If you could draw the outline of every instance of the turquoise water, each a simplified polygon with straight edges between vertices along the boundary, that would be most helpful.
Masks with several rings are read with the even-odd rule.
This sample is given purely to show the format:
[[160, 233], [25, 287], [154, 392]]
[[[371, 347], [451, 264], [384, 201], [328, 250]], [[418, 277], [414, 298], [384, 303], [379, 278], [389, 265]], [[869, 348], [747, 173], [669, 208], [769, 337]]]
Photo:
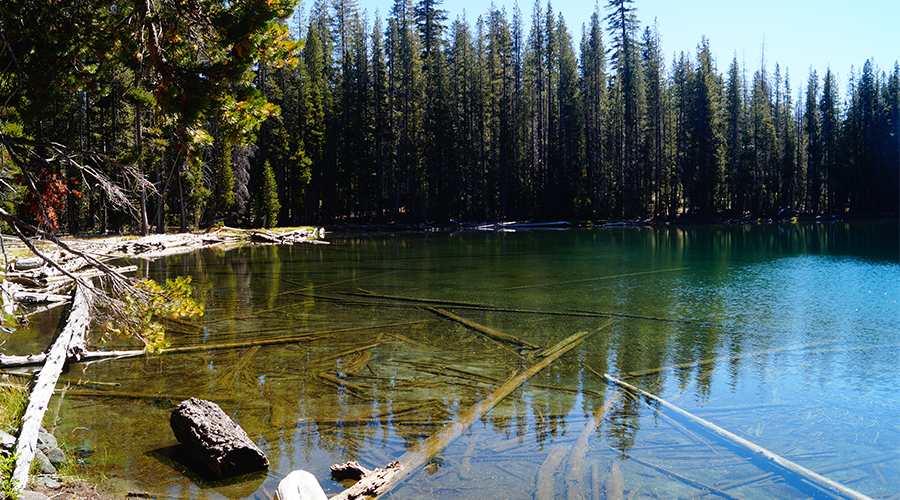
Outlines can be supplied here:
[[[295, 468], [313, 472], [330, 496], [344, 488], [329, 477], [329, 465], [355, 459], [369, 467], [384, 466], [457, 418], [539, 357], [497, 342], [425, 308], [430, 305], [544, 348], [582, 330], [592, 335], [511, 394], [391, 494], [398, 498], [521, 498], [602, 496], [612, 464], [619, 466], [626, 498], [687, 498], [703, 494], [696, 481], [744, 499], [821, 497], [814, 488], [711, 434], [676, 413], [623, 393], [609, 413], [579, 441], [593, 413], [618, 390], [601, 379], [603, 372], [631, 383], [766, 449], [873, 498], [900, 493], [900, 225], [893, 221], [881, 222], [460, 233], [329, 234], [330, 245], [269, 246], [197, 253], [141, 264], [143, 274], [158, 279], [190, 274], [208, 313], [195, 324], [171, 326], [172, 346], [293, 338], [292, 342], [255, 348], [248, 346], [74, 366], [69, 378], [83, 381], [53, 403], [56, 431], [112, 489], [171, 498], [269, 498], [280, 479]], [[167, 424], [172, 406], [190, 395], [218, 401], [270, 458], [271, 470], [218, 483], [192, 471]], [[451, 303], [403, 301], [399, 297]]]

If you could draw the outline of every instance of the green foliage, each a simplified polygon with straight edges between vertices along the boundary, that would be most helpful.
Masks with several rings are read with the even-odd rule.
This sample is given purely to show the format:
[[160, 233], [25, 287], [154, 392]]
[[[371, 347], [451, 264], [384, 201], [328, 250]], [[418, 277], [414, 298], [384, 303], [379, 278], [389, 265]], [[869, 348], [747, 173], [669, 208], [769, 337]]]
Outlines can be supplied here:
[[[85, 200], [78, 200], [69, 179], [82, 177], [67, 157], [114, 180], [135, 164], [156, 188], [126, 189], [125, 202], [144, 201], [160, 228], [180, 218], [182, 227], [230, 214], [243, 224], [420, 221], [445, 222], [452, 219], [609, 219], [693, 216], [774, 216], [784, 207], [810, 213], [892, 213], [897, 209], [900, 120], [900, 74], [884, 75], [870, 60], [849, 81], [851, 92], [843, 99], [834, 73], [810, 77], [805, 96], [794, 103], [787, 72], [749, 71], [734, 60], [724, 76], [714, 64], [708, 39], [665, 65], [655, 24], [639, 36], [638, 1], [609, 0], [599, 5], [584, 29], [578, 56], [570, 29], [586, 20], [566, 20], [547, 2], [536, 0], [529, 30], [516, 6], [510, 22], [504, 9], [492, 6], [471, 25], [462, 16], [451, 23], [439, 0], [396, 0], [386, 19], [370, 23], [356, 1], [316, 2], [294, 41], [283, 22], [297, 3], [293, 0], [115, 2], [91, 0], [61, 10], [52, 3], [12, 0], [0, 4], [5, 41], [0, 46], [0, 133], [9, 138], [61, 142], [73, 148], [29, 164], [27, 151], [0, 152], [0, 173], [12, 189], [3, 189], [4, 203], [20, 205], [26, 190], [10, 176], [16, 167], [52, 183], [26, 199], [32, 209], [43, 203], [49, 210], [32, 213], [75, 231], [82, 220], [102, 231], [135, 228], [141, 223], [86, 175]], [[79, 151], [84, 147], [102, 150], [111, 162]]]
[[27, 405], [27, 400], [28, 394], [26, 388], [22, 387], [8, 386], [0, 386], [0, 430], [10, 433], [14, 433], [19, 427]]
[[16, 500], [20, 498], [20, 493], [17, 488], [17, 484], [16, 480], [12, 479], [12, 474], [14, 470], [18, 454], [10, 454], [0, 453], [0, 497], [4, 500]]
[[145, 350], [149, 352], [157, 352], [169, 345], [165, 335], [165, 329], [157, 320], [163, 318], [177, 319], [187, 317], [198, 317], [203, 315], [203, 305], [197, 302], [192, 296], [191, 278], [178, 276], [174, 280], [168, 279], [164, 287], [151, 280], [144, 280], [135, 285], [136, 293], [125, 296], [120, 305], [122, 316], [129, 319], [125, 321], [107, 321], [105, 325], [106, 334], [113, 334], [127, 338], [137, 338], [145, 344]]
[[262, 194], [259, 203], [259, 216], [261, 217], [263, 227], [269, 228], [277, 226], [278, 214], [281, 208], [281, 205], [278, 199], [277, 186], [275, 175], [270, 163], [266, 160], [263, 176], [264, 182], [262, 190]]
[[[0, 430], [14, 434], [21, 424], [21, 419], [26, 409], [28, 398], [28, 392], [24, 387], [0, 386]], [[7, 500], [18, 498], [18, 493], [15, 487], [16, 483], [11, 478], [18, 454], [8, 454], [0, 451], [0, 498]]]

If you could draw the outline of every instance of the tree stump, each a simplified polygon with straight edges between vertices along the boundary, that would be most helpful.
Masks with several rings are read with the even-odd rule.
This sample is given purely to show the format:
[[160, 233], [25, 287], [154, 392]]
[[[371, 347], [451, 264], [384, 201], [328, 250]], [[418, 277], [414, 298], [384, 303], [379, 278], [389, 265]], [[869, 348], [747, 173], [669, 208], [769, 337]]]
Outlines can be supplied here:
[[178, 441], [187, 448], [192, 455], [205, 464], [220, 478], [231, 477], [268, 468], [269, 464], [267, 457], [250, 439], [244, 430], [238, 425], [215, 403], [197, 398], [191, 398], [182, 402], [174, 409], [170, 419], [170, 425]]

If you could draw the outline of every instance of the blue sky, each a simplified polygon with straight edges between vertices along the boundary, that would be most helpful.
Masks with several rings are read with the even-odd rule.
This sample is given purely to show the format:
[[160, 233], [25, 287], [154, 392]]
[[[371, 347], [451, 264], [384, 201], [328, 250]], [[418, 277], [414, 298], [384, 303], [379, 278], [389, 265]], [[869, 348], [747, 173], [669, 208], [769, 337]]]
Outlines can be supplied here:
[[[774, 0], [734, 1], [724, 0], [636, 0], [637, 16], [643, 27], [657, 20], [668, 65], [676, 53], [684, 51], [694, 55], [703, 34], [708, 38], [720, 72], [726, 72], [734, 55], [747, 66], [748, 76], [759, 67], [764, 39], [767, 70], [772, 72], [777, 61], [783, 71], [789, 67], [794, 96], [801, 83], [804, 87], [811, 66], [822, 76], [829, 65], [844, 89], [852, 66], [859, 70], [866, 59], [873, 58], [881, 71], [890, 72], [896, 60], [900, 59], [900, 0], [822, 0], [818, 1]], [[552, 4], [555, 12], [563, 15], [577, 45], [580, 40], [582, 24], [589, 22], [596, 3], [592, 0], [554, 0]], [[475, 0], [444, 0], [442, 6], [448, 13], [451, 20], [463, 15], [471, 23], [488, 10], [489, 3]], [[379, 9], [383, 18], [387, 17], [394, 0], [358, 0], [360, 8], [368, 10], [370, 19], [374, 19], [375, 10]], [[533, 0], [519, 0], [519, 6], [529, 27], [534, 4]], [[511, 20], [515, 0], [494, 0], [495, 6], [505, 7]], [[605, 15], [606, 0], [600, 0], [601, 16]], [[541, 0], [545, 11], [547, 0]]]

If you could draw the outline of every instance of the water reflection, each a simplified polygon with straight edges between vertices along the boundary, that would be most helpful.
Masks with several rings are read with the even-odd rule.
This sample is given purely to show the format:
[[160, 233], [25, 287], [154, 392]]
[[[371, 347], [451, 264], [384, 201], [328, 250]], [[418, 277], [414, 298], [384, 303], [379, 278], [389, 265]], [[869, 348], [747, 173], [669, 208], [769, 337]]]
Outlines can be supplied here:
[[[619, 229], [499, 234], [332, 235], [332, 246], [263, 247], [202, 252], [142, 264], [144, 273], [157, 280], [190, 274], [208, 312], [199, 324], [171, 326], [172, 345], [240, 343], [241, 347], [77, 366], [78, 376], [89, 381], [122, 384], [114, 389], [95, 387], [92, 397], [68, 395], [57, 418], [73, 447], [94, 452], [94, 468], [125, 490], [182, 498], [264, 498], [291, 469], [309, 469], [332, 494], [344, 487], [328, 480], [330, 464], [355, 459], [370, 467], [383, 466], [421, 443], [537, 359], [426, 310], [436, 303], [396, 300], [400, 297], [457, 303], [440, 306], [468, 320], [541, 346], [550, 346], [577, 331], [599, 331], [511, 394], [393, 495], [403, 497], [525, 498], [535, 492], [537, 471], [556, 446], [571, 448], [591, 417], [612, 392], [598, 375], [608, 372], [690, 410], [820, 473], [850, 455], [870, 465], [833, 472], [833, 477], [873, 496], [900, 490], [897, 415], [900, 260], [898, 223], [808, 224], [720, 227]], [[697, 490], [637, 460], [723, 486], [772, 471], [634, 397], [625, 396], [598, 427], [586, 453], [585, 485], [590, 483], [592, 466], [602, 481], [618, 456], [627, 492], [635, 498], [686, 496]], [[167, 424], [170, 407], [189, 395], [216, 400], [267, 453], [273, 468], [261, 483], [211, 484], [176, 469], [153, 453], [176, 445]], [[804, 498], [810, 492], [776, 476], [731, 487], [744, 498]], [[253, 346], [255, 340], [280, 340], [281, 344]], [[562, 463], [554, 485], [562, 495]], [[461, 301], [490, 307], [460, 306]]]

